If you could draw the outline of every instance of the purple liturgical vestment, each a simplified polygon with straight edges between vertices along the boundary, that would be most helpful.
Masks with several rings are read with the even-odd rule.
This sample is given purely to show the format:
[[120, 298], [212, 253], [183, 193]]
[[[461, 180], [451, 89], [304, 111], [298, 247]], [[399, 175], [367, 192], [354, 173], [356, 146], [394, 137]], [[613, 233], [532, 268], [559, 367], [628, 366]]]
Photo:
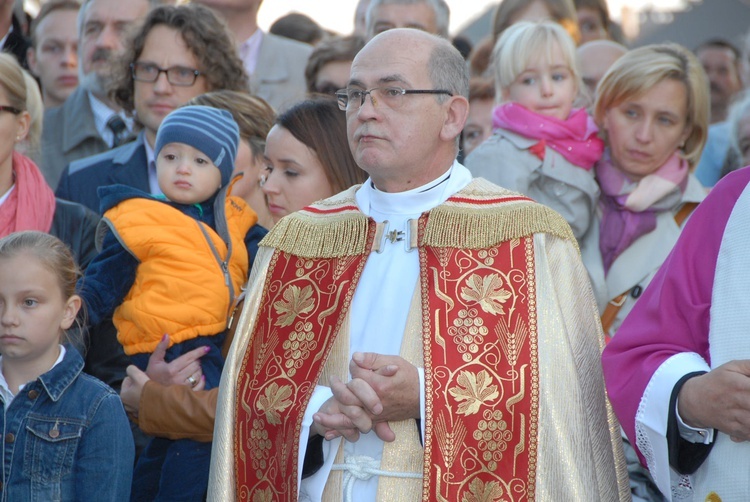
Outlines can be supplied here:
[[[658, 472], [669, 472], [668, 454], [662, 450], [668, 443], [649, 440], [648, 435], [665, 429], [671, 392], [678, 380], [689, 373], [708, 370], [726, 361], [711, 361], [711, 355], [715, 353], [713, 345], [725, 333], [714, 333], [718, 319], [711, 319], [717, 308], [714, 286], [720, 288], [717, 270], [727, 263], [734, 267], [742, 267], [742, 260], [727, 260], [726, 237], [732, 227], [727, 223], [737, 221], [737, 208], [750, 205], [750, 168], [745, 168], [729, 175], [718, 184], [692, 214], [674, 248], [648, 287], [603, 353], [602, 359], [607, 390], [617, 417], [643, 463], [648, 466], [661, 490], [666, 494], [669, 489], [669, 477], [657, 479]], [[750, 322], [750, 314], [746, 309], [744, 314]], [[673, 478], [672, 495], [676, 495]]]

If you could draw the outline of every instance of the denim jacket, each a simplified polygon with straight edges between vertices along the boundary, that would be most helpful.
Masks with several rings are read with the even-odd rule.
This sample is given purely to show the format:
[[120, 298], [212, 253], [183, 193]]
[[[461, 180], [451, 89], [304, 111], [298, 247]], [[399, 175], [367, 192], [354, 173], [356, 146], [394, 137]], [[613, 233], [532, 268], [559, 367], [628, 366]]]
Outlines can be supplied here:
[[126, 415], [118, 395], [103, 383], [82, 372], [84, 362], [80, 354], [72, 347], [66, 345], [66, 353], [62, 362], [23, 388], [3, 413], [2, 422], [3, 457], [0, 501], [72, 501], [76, 500], [121, 501], [129, 500], [134, 459], [134, 448], [132, 435]]

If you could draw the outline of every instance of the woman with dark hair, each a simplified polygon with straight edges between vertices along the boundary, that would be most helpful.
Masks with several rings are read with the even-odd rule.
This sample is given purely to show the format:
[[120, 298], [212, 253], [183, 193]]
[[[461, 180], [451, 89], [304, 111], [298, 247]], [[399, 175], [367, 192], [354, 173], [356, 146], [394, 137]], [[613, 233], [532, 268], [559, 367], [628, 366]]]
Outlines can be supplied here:
[[345, 115], [340, 111], [336, 102], [330, 99], [321, 98], [303, 101], [280, 115], [267, 137], [265, 153], [266, 175], [262, 188], [267, 198], [268, 207], [275, 221], [316, 201], [330, 196], [365, 180], [366, 175], [356, 164], [350, 150], [347, 139]]

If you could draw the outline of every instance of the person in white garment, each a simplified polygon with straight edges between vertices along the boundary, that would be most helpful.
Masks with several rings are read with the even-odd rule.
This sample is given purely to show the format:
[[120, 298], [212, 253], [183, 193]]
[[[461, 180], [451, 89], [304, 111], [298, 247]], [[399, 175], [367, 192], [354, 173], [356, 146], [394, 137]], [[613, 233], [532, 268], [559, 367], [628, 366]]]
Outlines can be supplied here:
[[263, 241], [248, 283], [247, 296], [220, 385], [208, 500], [493, 500], [504, 498], [555, 500], [630, 500], [618, 428], [606, 400], [599, 356], [604, 343], [593, 294], [569, 225], [553, 210], [471, 175], [456, 159], [459, 135], [468, 115], [468, 75], [462, 56], [444, 39], [413, 29], [392, 29], [373, 38], [353, 60], [349, 82], [337, 95], [339, 106], [346, 114], [348, 138], [356, 163], [370, 175], [364, 183], [282, 218]]

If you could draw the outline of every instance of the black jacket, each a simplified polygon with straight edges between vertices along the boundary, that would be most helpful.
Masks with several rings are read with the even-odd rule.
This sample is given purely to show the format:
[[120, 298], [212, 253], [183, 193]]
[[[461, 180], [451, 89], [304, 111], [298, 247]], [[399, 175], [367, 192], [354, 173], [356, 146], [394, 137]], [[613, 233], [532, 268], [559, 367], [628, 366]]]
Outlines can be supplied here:
[[[125, 368], [130, 362], [116, 338], [116, 330], [110, 319], [106, 319], [89, 329], [87, 333], [80, 333], [76, 336], [80, 352], [85, 354], [85, 372], [98, 378], [117, 390], [125, 376]], [[69, 246], [81, 270], [85, 270], [89, 263], [97, 254], [95, 243], [96, 229], [100, 219], [99, 215], [80, 204], [56, 198], [56, 205], [51, 229], [49, 233], [57, 237]]]
[[14, 14], [12, 18], [12, 23], [13, 31], [8, 36], [2, 48], [2, 52], [7, 52], [13, 54], [24, 69], [28, 69], [27, 52], [31, 44], [28, 38], [23, 33], [21, 25]]
[[95, 239], [96, 229], [100, 218], [97, 214], [80, 204], [56, 198], [56, 205], [51, 228], [49, 233], [57, 237], [68, 245], [81, 269], [85, 270], [86, 266], [97, 253], [95, 246]]

